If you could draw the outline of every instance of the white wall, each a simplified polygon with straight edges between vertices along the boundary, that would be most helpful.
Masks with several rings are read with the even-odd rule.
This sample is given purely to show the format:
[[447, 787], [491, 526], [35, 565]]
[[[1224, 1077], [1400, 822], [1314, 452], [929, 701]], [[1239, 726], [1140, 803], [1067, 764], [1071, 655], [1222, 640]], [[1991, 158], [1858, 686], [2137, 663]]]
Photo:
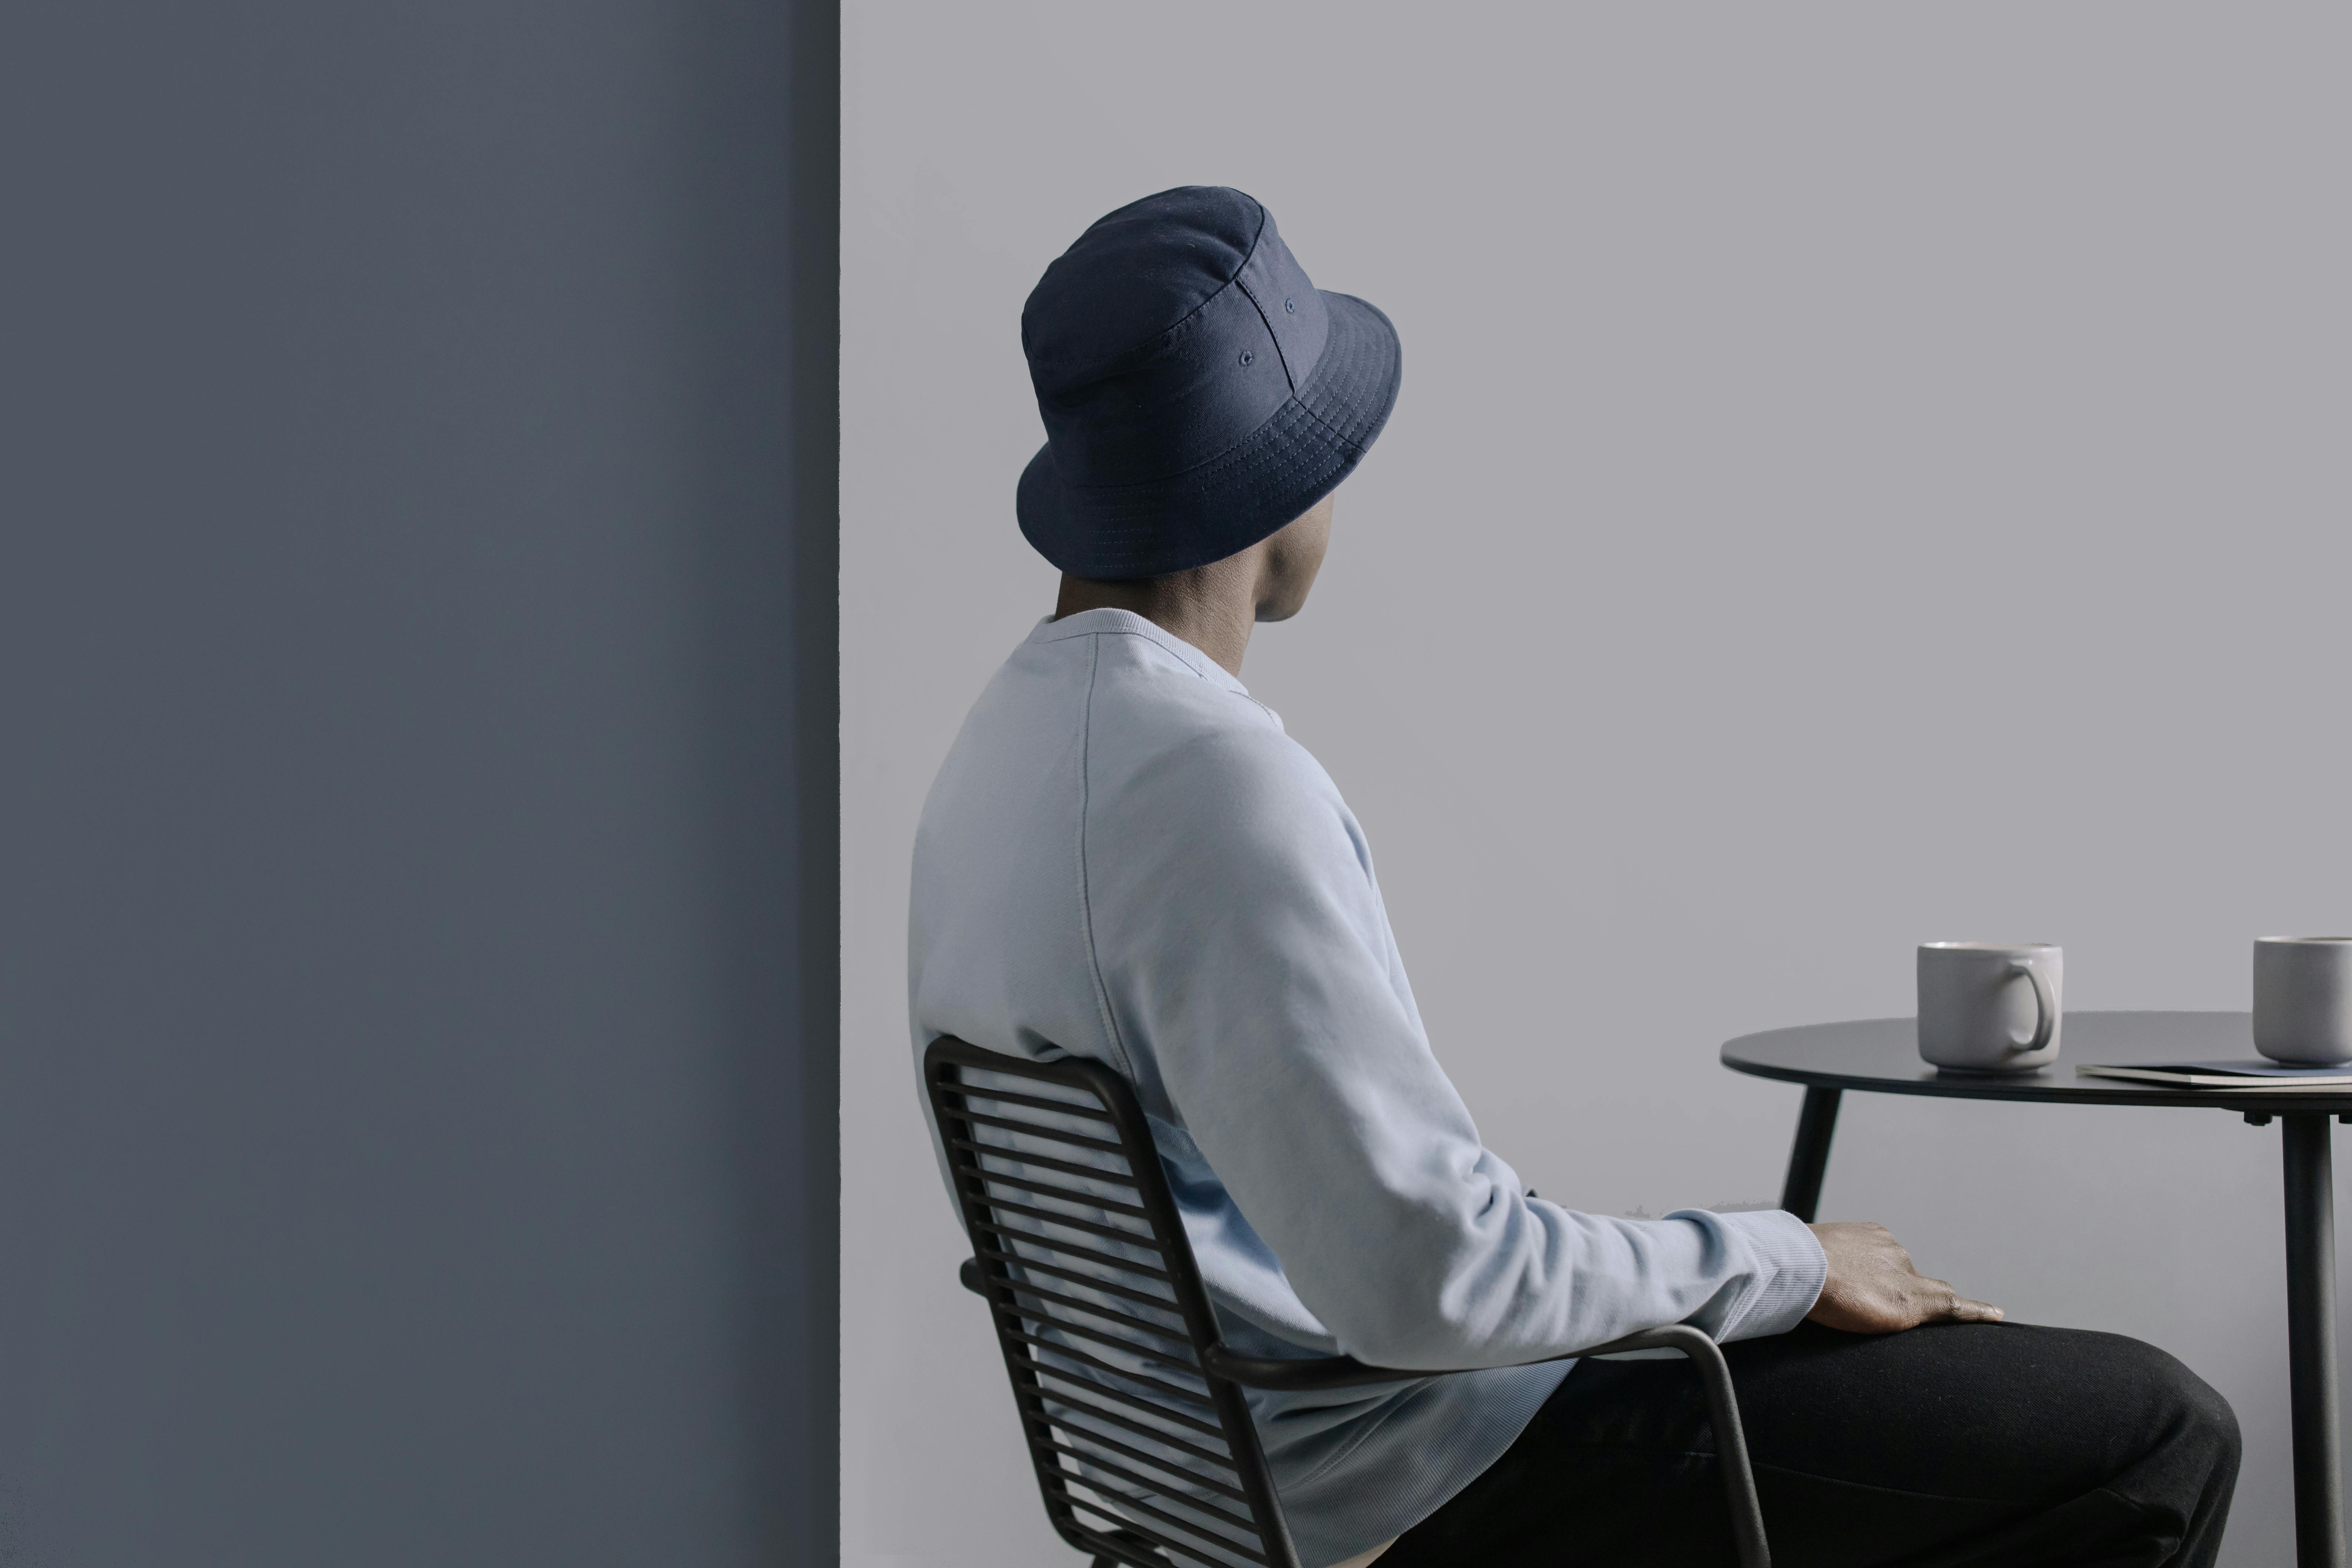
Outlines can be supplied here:
[[[1908, 1012], [1915, 942], [1975, 936], [2063, 942], [2074, 1007], [2242, 1007], [2253, 934], [2352, 925], [2352, 837], [2345, 827], [2347, 376], [2345, 12], [2263, 5], [1875, 6], [853, 4], [845, 19], [844, 279], [844, 1563], [1024, 1566], [1068, 1560], [1038, 1508], [982, 1312], [952, 1284], [961, 1243], [923, 1143], [905, 1026], [902, 945], [908, 838], [931, 773], [977, 688], [1050, 601], [1054, 578], [1014, 530], [1013, 481], [1041, 437], [1017, 343], [1019, 305], [1044, 265], [1100, 212], [1171, 184], [1227, 182], [1265, 200], [1316, 282], [1377, 300], [1402, 330], [1408, 374], [1390, 431], [1340, 497], [1333, 553], [1308, 612], [1256, 641], [1244, 676], [1329, 768], [1364, 821], [1433, 1041], [1496, 1147], [1548, 1195], [1606, 1213], [1774, 1197], [1797, 1096], [1716, 1065], [1726, 1037], [1789, 1023]], [[1848, 1099], [1822, 1213], [1892, 1224], [1927, 1268], [2028, 1320], [2126, 1331], [2180, 1354], [2237, 1405], [2248, 1447], [2227, 1563], [2290, 1561], [2277, 1138], [2227, 1115]]]

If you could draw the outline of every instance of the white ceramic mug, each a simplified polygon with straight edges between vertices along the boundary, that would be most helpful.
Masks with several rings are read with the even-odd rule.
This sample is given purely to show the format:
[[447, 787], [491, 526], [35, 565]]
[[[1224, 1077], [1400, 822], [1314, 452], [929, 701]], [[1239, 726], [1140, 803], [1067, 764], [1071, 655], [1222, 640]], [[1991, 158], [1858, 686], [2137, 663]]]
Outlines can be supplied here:
[[1923, 943], [1917, 951], [1917, 1043], [1922, 1058], [1942, 1068], [1978, 1072], [2026, 1072], [2044, 1067], [2059, 1055], [2062, 1020], [2063, 950], [2054, 944], [1966, 942]]
[[2352, 937], [2268, 937], [2254, 942], [2252, 1033], [2257, 1050], [2275, 1060], [2295, 1066], [2336, 1065], [2352, 1059]]

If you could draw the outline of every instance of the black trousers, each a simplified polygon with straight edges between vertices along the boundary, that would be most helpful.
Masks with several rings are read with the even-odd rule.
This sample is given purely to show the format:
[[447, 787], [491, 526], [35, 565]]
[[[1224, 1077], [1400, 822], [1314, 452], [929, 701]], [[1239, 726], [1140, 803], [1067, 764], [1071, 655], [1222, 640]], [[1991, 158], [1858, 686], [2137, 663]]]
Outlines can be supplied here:
[[[2239, 1464], [2240, 1435], [2227, 1402], [2169, 1354], [2119, 1335], [2018, 1325], [1941, 1325], [1888, 1336], [1851, 1336], [1808, 1323], [1790, 1334], [1727, 1345], [1777, 1568], [2029, 1568], [2041, 1564], [2106, 1568], [2207, 1568], [2217, 1553]], [[1391, 1547], [1376, 1568], [1606, 1568], [1736, 1563], [1703, 1394], [1695, 1370], [1679, 1360], [1580, 1363], [1516, 1444], [1479, 1479]]]

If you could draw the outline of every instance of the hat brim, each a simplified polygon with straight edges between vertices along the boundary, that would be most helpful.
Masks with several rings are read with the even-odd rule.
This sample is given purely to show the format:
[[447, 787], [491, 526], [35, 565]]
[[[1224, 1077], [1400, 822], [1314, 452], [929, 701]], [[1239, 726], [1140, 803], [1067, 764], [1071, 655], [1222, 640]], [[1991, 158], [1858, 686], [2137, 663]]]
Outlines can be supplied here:
[[1181, 474], [1139, 484], [1083, 488], [1063, 482], [1049, 447], [1041, 449], [1021, 476], [1015, 507], [1022, 532], [1048, 561], [1068, 574], [1097, 580], [1139, 579], [1184, 571], [1224, 558], [1262, 541], [1310, 509], [1353, 471], [1391, 416], [1401, 381], [1401, 345], [1391, 322], [1378, 308], [1354, 296], [1321, 290], [1329, 325], [1325, 348], [1305, 383], [1266, 423], [1221, 455]]

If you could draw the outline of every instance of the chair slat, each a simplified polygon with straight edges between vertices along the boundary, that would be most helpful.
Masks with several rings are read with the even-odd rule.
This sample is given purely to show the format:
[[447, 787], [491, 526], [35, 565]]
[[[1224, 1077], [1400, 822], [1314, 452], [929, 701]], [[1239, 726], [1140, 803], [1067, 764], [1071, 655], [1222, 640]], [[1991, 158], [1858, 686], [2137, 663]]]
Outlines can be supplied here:
[[1027, 1232], [1011, 1230], [982, 1220], [974, 1228], [992, 1232], [1000, 1240], [1030, 1245], [1088, 1261], [1113, 1269], [1162, 1280], [1171, 1280], [1174, 1277], [1167, 1271], [1088, 1249], [1073, 1243], [1066, 1243]]
[[[1192, 1561], [1208, 1564], [1213, 1568], [1233, 1568], [1230, 1560], [1208, 1556], [1198, 1548], [1173, 1542], [1135, 1521], [1124, 1518], [1103, 1506], [1074, 1498], [1065, 1498], [1065, 1506], [1090, 1513], [1105, 1521], [1106, 1531], [1130, 1532], [1165, 1550], [1177, 1552]], [[1110, 1548], [1117, 1543], [1102, 1539], [1084, 1543], [1085, 1549], [1109, 1554]], [[1259, 1555], [1255, 1561], [1265, 1563], [1268, 1560]], [[1122, 1552], [1120, 1561], [1127, 1560]]]
[[[1141, 1489], [1146, 1496], [1160, 1496], [1187, 1507], [1197, 1507], [1205, 1516], [1245, 1530], [1253, 1527], [1246, 1513], [1236, 1513], [1213, 1500], [1193, 1498], [1178, 1493], [1171, 1499], [1168, 1494], [1178, 1491], [1165, 1480], [1155, 1480], [1128, 1470], [1096, 1453], [1047, 1438], [1032, 1446], [1048, 1448], [1075, 1459], [1092, 1469], [1098, 1469]], [[1243, 1494], [1234, 1489], [1233, 1496], [1240, 1500]], [[1076, 1479], [1087, 1481], [1087, 1475]]]
[[1202, 1394], [1196, 1394], [1138, 1372], [1111, 1363], [1070, 1346], [1037, 1337], [999, 1323], [999, 1331], [1004, 1338], [1067, 1358], [1111, 1376], [1122, 1378], [1148, 1391], [1144, 1397], [1162, 1395], [1204, 1408], [1215, 1409], [1213, 1400]]
[[[1033, 1282], [1021, 1282], [1009, 1287], [1022, 1295], [1036, 1297], [1105, 1320], [1118, 1321], [1171, 1341], [1190, 1350], [1190, 1342], [1181, 1330], [1150, 1322], [1105, 1307], [1046, 1290]], [[1192, 1365], [1199, 1371], [1199, 1363], [1196, 1356]]]
[[1205, 1379], [1197, 1363], [1179, 1361], [1162, 1352], [1147, 1350], [1130, 1342], [1105, 1332], [1084, 1327], [1065, 1319], [1045, 1316], [1034, 1310], [1024, 1310], [1017, 1305], [1008, 1306], [992, 1302], [992, 1310], [1003, 1316], [1052, 1329], [1064, 1333], [1077, 1334], [1095, 1342], [1129, 1352], [1188, 1376]]
[[[1158, 1420], [1182, 1426], [1210, 1437], [1222, 1438], [1226, 1435], [1219, 1425], [1171, 1410], [1146, 1396], [1106, 1385], [1044, 1363], [1024, 1359], [1022, 1369], [1041, 1381], [1050, 1379], [1061, 1384], [1120, 1402]], [[1076, 1405], [1077, 1401], [1066, 1394], [1041, 1390], [1029, 1393], [1016, 1393], [1016, 1397], [1039, 1402], [1037, 1407], [1044, 1415], [1043, 1402], [1049, 1400]]]
[[[1218, 1453], [1194, 1446], [1171, 1433], [1142, 1424], [1098, 1406], [1075, 1391], [1108, 1394], [1098, 1385], [1038, 1365], [1031, 1368], [1040, 1377], [1050, 1377], [1068, 1392], [1046, 1392], [1034, 1396], [1041, 1402], [1051, 1401], [1068, 1410], [1085, 1413], [1089, 1418], [1108, 1421], [1207, 1461], [1234, 1468], [1230, 1453]], [[1140, 1399], [1129, 1402], [1144, 1407], [1165, 1422], [1181, 1421], [1187, 1427], [1221, 1436], [1218, 1427], [1161, 1411]], [[1024, 1405], [1021, 1414], [1025, 1421], [1055, 1422], [1060, 1418], [1054, 1412], [1032, 1411]]]
[[975, 1248], [976, 1256], [998, 1262], [1021, 1266], [1025, 1268], [1104, 1290], [1138, 1303], [1173, 1312], [1177, 1310], [1176, 1303], [1169, 1298], [1153, 1296], [1146, 1292], [1043, 1261], [988, 1248], [983, 1246]]
[[[1049, 1223], [1084, 1231], [1158, 1253], [1160, 1249], [1147, 1233], [1143, 1235], [1072, 1215], [1066, 1215], [1000, 1197], [982, 1195], [978, 1199], [992, 1208], [1024, 1215]], [[1076, 1197], [1065, 1197], [1064, 1201], [1077, 1203], [1083, 1201]], [[1008, 1234], [1027, 1235], [1031, 1233], [1008, 1230]]]
[[[1123, 1516], [1132, 1510], [1217, 1549], [1265, 1565], [1269, 1560], [1260, 1552], [1223, 1537], [1196, 1524], [1125, 1494], [1106, 1493], [1120, 1505], [1117, 1512]], [[1101, 1492], [1104, 1489], [1093, 1486], [1082, 1477], [1070, 1477], [1059, 1469], [1057, 1463], [1037, 1457], [1033, 1447], [1033, 1465], [1043, 1477], [1052, 1477], [1066, 1485], [1075, 1482]], [[1130, 1521], [1129, 1526], [1172, 1550], [1185, 1551], [1205, 1562], [1218, 1561], [1159, 1536]]]
[[[968, 1175], [985, 1184], [1007, 1185], [1073, 1202], [1081, 1201], [1066, 1187], [1057, 1187], [1027, 1178], [997, 1172], [975, 1171], [958, 1173], [960, 1178]], [[1089, 1194], [1082, 1200], [1095, 1207], [1144, 1220], [1148, 1223], [1151, 1217], [1148, 1210], [1137, 1205], [1118, 1202]]]
[[985, 1157], [1018, 1163], [1028, 1166], [1050, 1169], [1134, 1190], [1138, 1185], [1131, 1173], [1117, 1173], [1045, 1156], [1008, 1150], [999, 1145], [986, 1144], [958, 1137], [945, 1139], [950, 1148], [971, 1152]]
[[1069, 1114], [1114, 1124], [1112, 1116], [1098, 1105], [1091, 1105], [1081, 1102], [1067, 1102], [1023, 1095], [1013, 1091], [966, 1084], [951, 1091], [961, 1097], [967, 1104], [972, 1100], [992, 1100], [1061, 1114]]
[[[959, 1119], [966, 1122], [1008, 1131], [1027, 1136], [1108, 1153], [1123, 1155], [1126, 1152], [1120, 1143], [1032, 1122], [996, 1117], [965, 1110], [957, 1113]], [[1009, 1158], [1020, 1158], [1021, 1151], [984, 1144]]]
[[[1177, 1462], [1137, 1449], [1071, 1419], [1067, 1412], [1057, 1417], [1034, 1416], [1024, 1412], [1023, 1420], [1043, 1422], [1062, 1432], [1082, 1434], [1087, 1442], [1103, 1445], [1119, 1453], [1182, 1476], [1199, 1485], [1206, 1486], [1236, 1500], [1246, 1501], [1245, 1494], [1237, 1488], [1202, 1474], [1199, 1470], [1181, 1468]], [[1194, 1455], [1202, 1452], [1166, 1438], [1154, 1438]], [[1087, 1414], [1096, 1419], [1103, 1418], [1090, 1411]], [[1051, 1441], [1049, 1436], [1034, 1440]], [[1223, 1460], [1211, 1460], [1222, 1466]]]

